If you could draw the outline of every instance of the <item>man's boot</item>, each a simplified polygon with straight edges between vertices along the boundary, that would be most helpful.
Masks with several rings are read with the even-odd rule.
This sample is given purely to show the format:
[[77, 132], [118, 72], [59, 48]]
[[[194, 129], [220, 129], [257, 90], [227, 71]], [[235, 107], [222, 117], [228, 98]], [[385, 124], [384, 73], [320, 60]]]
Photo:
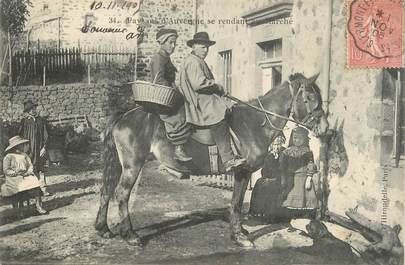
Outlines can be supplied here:
[[187, 154], [185, 152], [183, 145], [176, 145], [175, 148], [175, 159], [181, 161], [186, 162], [192, 160], [192, 157], [187, 156]]
[[241, 166], [246, 164], [246, 159], [240, 157], [234, 154], [231, 147], [231, 138], [228, 127], [225, 121], [222, 121], [211, 128], [213, 135], [215, 141], [222, 159], [226, 172], [228, 172]]

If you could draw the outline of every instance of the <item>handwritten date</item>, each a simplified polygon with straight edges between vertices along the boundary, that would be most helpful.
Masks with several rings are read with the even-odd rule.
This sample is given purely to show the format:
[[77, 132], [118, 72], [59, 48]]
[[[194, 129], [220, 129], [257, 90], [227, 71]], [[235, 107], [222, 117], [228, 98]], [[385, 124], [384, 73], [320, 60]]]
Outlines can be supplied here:
[[90, 6], [90, 10], [98, 10], [102, 9], [107, 10], [124, 10], [131, 11], [132, 9], [134, 16], [139, 10], [139, 2], [137, 1], [122, 1], [118, 0], [116, 1], [94, 1]]

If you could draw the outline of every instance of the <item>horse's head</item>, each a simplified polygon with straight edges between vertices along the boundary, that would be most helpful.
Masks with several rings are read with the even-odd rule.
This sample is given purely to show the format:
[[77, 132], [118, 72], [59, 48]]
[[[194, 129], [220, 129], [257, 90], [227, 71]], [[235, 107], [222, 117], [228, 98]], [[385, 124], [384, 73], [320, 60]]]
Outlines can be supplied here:
[[325, 113], [322, 108], [322, 99], [319, 87], [314, 83], [319, 75], [319, 73], [307, 79], [302, 74], [298, 73], [290, 76], [291, 92], [293, 94], [292, 109], [292, 116], [295, 120], [304, 124], [309, 129], [314, 132], [316, 136], [324, 135], [327, 131], [328, 127], [328, 122]]

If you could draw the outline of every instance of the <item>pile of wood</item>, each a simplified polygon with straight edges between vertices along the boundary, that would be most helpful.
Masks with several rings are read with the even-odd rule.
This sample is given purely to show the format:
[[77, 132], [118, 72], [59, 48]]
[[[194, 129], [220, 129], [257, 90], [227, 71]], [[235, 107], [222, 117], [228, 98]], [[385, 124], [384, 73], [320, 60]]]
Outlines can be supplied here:
[[330, 212], [326, 212], [326, 216], [329, 221], [344, 227], [350, 230], [357, 232], [368, 241], [358, 241], [356, 246], [351, 245], [369, 264], [386, 265], [402, 265], [404, 261], [404, 250], [398, 236], [401, 229], [401, 225], [396, 225], [393, 227], [373, 221], [358, 213], [356, 208], [347, 210], [345, 213], [347, 217]]

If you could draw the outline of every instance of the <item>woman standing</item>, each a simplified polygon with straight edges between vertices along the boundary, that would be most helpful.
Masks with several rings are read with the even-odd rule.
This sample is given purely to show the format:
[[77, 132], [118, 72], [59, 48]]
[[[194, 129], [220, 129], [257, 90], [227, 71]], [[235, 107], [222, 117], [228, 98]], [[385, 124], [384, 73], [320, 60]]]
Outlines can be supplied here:
[[1, 193], [3, 197], [13, 203], [13, 207], [17, 207], [18, 203], [32, 198], [36, 198], [36, 211], [40, 214], [46, 214], [49, 212], [42, 208], [42, 201], [41, 196], [44, 194], [40, 188], [40, 182], [34, 174], [34, 169], [30, 157], [25, 153], [25, 149], [28, 149], [28, 140], [24, 139], [19, 136], [15, 136], [9, 139], [9, 145], [5, 150], [6, 154], [3, 161], [3, 169], [6, 179], [5, 183], [1, 187]]
[[283, 151], [280, 157], [281, 183], [283, 200], [282, 205], [284, 208], [283, 215], [287, 215], [286, 217], [294, 218], [301, 217], [315, 218], [318, 205], [315, 190], [314, 183], [312, 179], [313, 175], [316, 171], [316, 167], [313, 160], [313, 154], [309, 147], [309, 142], [308, 131], [305, 129], [300, 127], [296, 127], [291, 134], [289, 142], [289, 147]]
[[[171, 54], [174, 52], [178, 35], [176, 30], [164, 28], [157, 31], [156, 39], [160, 46], [158, 51], [152, 58], [150, 65], [151, 71], [151, 78], [153, 83], [170, 87], [177, 89], [175, 83], [177, 69], [173, 64], [170, 58]], [[190, 134], [190, 125], [186, 123], [184, 105], [181, 105], [170, 114], [160, 115], [160, 119], [164, 121], [167, 137], [175, 146], [175, 158], [180, 161], [190, 161], [192, 158], [186, 155], [183, 144], [186, 143]]]

